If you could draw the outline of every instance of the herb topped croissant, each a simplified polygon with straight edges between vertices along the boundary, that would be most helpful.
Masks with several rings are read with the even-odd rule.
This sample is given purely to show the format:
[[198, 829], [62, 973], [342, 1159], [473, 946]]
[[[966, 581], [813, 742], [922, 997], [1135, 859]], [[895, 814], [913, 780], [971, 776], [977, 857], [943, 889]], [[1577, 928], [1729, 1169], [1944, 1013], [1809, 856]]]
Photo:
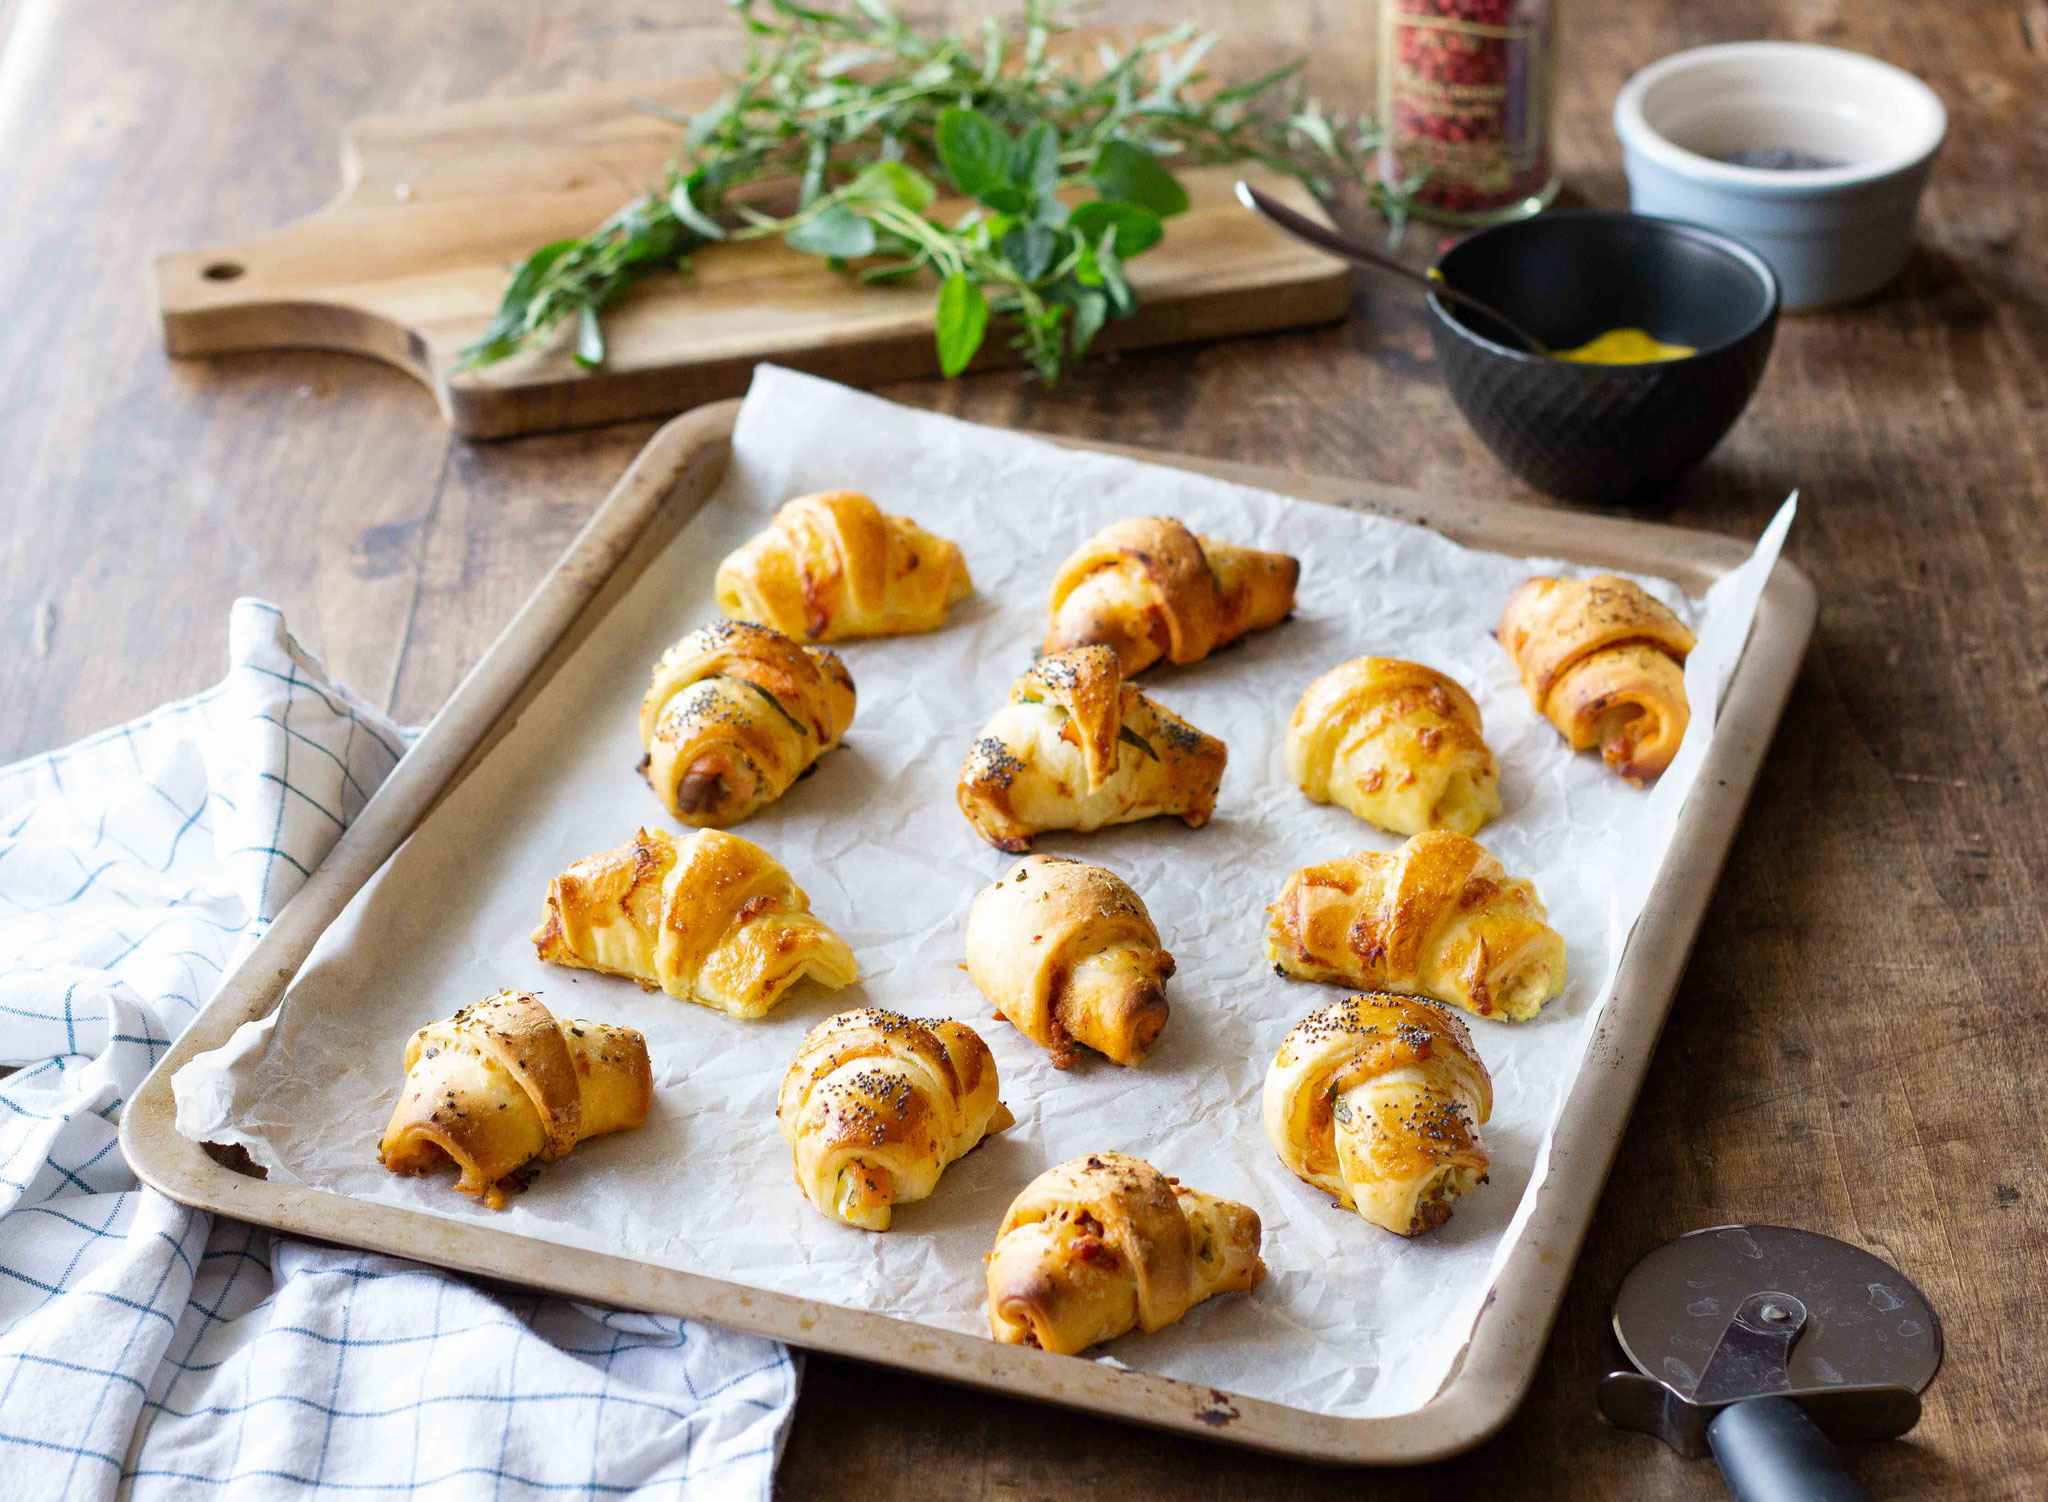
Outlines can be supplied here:
[[1477, 1128], [1491, 1115], [1491, 1081], [1464, 1024], [1442, 1005], [1425, 999], [1376, 993], [1336, 1000], [1313, 1012], [1288, 1034], [1267, 1074], [1262, 1110], [1267, 1136], [1288, 1169], [1380, 1227], [1412, 1237], [1440, 1226], [1451, 1214], [1450, 1200], [1485, 1181], [1490, 1162]]
[[893, 1205], [928, 1198], [946, 1166], [1015, 1120], [1000, 1099], [995, 1060], [977, 1033], [958, 1021], [924, 1022], [871, 1006], [837, 1015], [810, 1029], [785, 1075], [776, 1112], [782, 1135], [792, 1150], [797, 1183], [815, 1209], [846, 1224], [878, 1232], [890, 1229]]
[[1268, 913], [1268, 958], [1280, 972], [1311, 980], [1428, 996], [1482, 1015], [1525, 1021], [1565, 988], [1566, 950], [1529, 881], [1509, 877], [1499, 861], [1470, 838], [1446, 830], [1416, 834], [1394, 853], [1364, 852], [1310, 866], [1291, 875]]
[[1070, 1355], [1139, 1327], [1150, 1333], [1177, 1322], [1192, 1306], [1219, 1293], [1253, 1290], [1263, 1278], [1260, 1217], [1249, 1207], [1187, 1188], [1139, 1158], [1106, 1151], [1061, 1163], [1033, 1180], [1010, 1206], [986, 1262], [990, 1333], [996, 1341]]
[[859, 979], [858, 964], [846, 942], [810, 911], [808, 898], [781, 865], [757, 845], [723, 831], [702, 830], [679, 841], [665, 832], [641, 829], [628, 844], [577, 861], [551, 882], [543, 924], [531, 936], [543, 961], [619, 975], [743, 1019], [763, 1016], [806, 976], [835, 991]]
[[1496, 635], [1517, 668], [1532, 705], [1579, 751], [1598, 746], [1607, 765], [1635, 784], [1658, 777], [1670, 765], [1691, 717], [1682, 668], [1697, 639], [1666, 605], [1629, 580], [1604, 574], [1590, 579], [1536, 577], [1525, 581], [1509, 596]]
[[1009, 702], [990, 720], [967, 757], [958, 787], [959, 807], [983, 838], [999, 848], [1019, 854], [1029, 849], [1033, 835], [1052, 829], [1089, 830], [1155, 816], [1178, 816], [1191, 827], [1201, 827], [1211, 816], [1227, 755], [1226, 747], [1126, 684], [1115, 655], [1105, 646], [1091, 646], [1047, 655], [1013, 685]]
[[1137, 517], [1113, 523], [1095, 534], [1063, 563], [1052, 587], [1045, 652], [1054, 653], [1089, 644], [1107, 645], [1117, 654], [1126, 675], [1134, 675], [1163, 658], [1178, 665], [1195, 661], [1250, 631], [1277, 625], [1292, 612], [1300, 567], [1298, 559], [1195, 534], [1172, 517]]
[[1482, 738], [1480, 712], [1470, 695], [1454, 680], [1423, 665], [1392, 658], [1360, 657], [1330, 670], [1312, 682], [1293, 714], [1284, 743], [1289, 774], [1316, 803], [1332, 803], [1377, 826], [1406, 836], [1437, 828], [1470, 835], [1501, 812], [1497, 760]]
[[1019, 1031], [1050, 1053], [1055, 1068], [1071, 1068], [1079, 1046], [1091, 1047], [1122, 1065], [1136, 1065], [1164, 1028], [1169, 1010], [1162, 984], [1175, 970], [1141, 898], [1129, 885], [1107, 870], [1061, 856], [1031, 855], [974, 900], [965, 933], [966, 966], [977, 988]]
[[640, 711], [640, 736], [647, 753], [641, 769], [669, 812], [683, 823], [721, 829], [743, 820], [782, 795], [824, 752], [838, 746], [855, 713], [855, 689], [847, 670], [835, 653], [801, 645], [761, 625], [719, 620], [695, 630], [670, 647], [658, 663]]
[[718, 570], [715, 587], [720, 610], [730, 618], [764, 624], [804, 642], [928, 632], [942, 625], [951, 606], [971, 593], [972, 584], [959, 546], [924, 530], [907, 517], [884, 514], [868, 495], [836, 490], [799, 498], [782, 505], [769, 527], [727, 557]]
[[406, 1046], [404, 1086], [381, 1141], [379, 1159], [395, 1174], [427, 1174], [453, 1166], [460, 1172], [455, 1188], [501, 1210], [508, 1194], [523, 1188], [539, 1165], [565, 1157], [581, 1140], [641, 1125], [651, 1109], [653, 1086], [648, 1052], [642, 1035], [632, 1029], [557, 1018], [531, 993], [506, 989], [417, 1031]]

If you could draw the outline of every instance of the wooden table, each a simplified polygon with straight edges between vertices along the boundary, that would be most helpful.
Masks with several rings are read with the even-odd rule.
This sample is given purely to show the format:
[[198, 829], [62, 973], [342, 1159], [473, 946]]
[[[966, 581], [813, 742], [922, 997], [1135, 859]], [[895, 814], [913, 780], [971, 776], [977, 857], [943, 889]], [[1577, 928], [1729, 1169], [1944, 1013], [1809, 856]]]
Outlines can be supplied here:
[[[1361, 1479], [812, 1358], [781, 1479], [789, 1496], [1033, 1498], [1080, 1489], [1121, 1497], [1720, 1497], [1714, 1472], [1597, 1421], [1592, 1384], [1618, 1360], [1605, 1319], [1619, 1276], [1664, 1237], [1730, 1219], [1794, 1222], [1865, 1243], [1914, 1276], [1944, 1317], [1949, 1357], [1910, 1439], [1863, 1452], [1857, 1465], [1879, 1495], [1986, 1499], [2048, 1490], [2048, 1031], [2048, 619], [2048, 2], [1944, 0], [1572, 0], [1560, 145], [1571, 197], [1602, 206], [1626, 201], [1607, 110], [1628, 72], [1681, 46], [1762, 35], [1841, 44], [1904, 63], [1943, 95], [1954, 121], [1904, 283], [1865, 308], [1787, 321], [1753, 409], [1671, 504], [1672, 521], [1751, 536], [1794, 484], [1807, 497], [1791, 552], [1822, 590], [1820, 633], [1734, 852], [1529, 1401], [1503, 1435], [1461, 1461], [1416, 1474]], [[151, 252], [245, 236], [312, 209], [332, 191], [337, 128], [364, 112], [702, 66], [729, 47], [729, 24], [714, 0], [302, 5], [282, 0], [0, 0], [0, 500], [8, 513], [0, 760], [51, 747], [218, 677], [230, 597], [265, 594], [339, 675], [405, 720], [430, 715], [650, 433], [645, 424], [475, 448], [449, 441], [423, 388], [368, 361], [303, 353], [167, 363], [144, 290]], [[1371, 286], [1344, 327], [1100, 363], [1050, 395], [1003, 374], [887, 394], [980, 420], [1526, 500], [1467, 430], [1435, 379], [1421, 310], [1405, 290]], [[1372, 7], [1276, 0], [1243, 58], [1311, 51], [1317, 88], [1354, 105], [1366, 94]], [[1160, 20], [1189, 6], [1117, 0], [1111, 20]], [[1228, 24], [1242, 7], [1203, 0], [1197, 18]]]

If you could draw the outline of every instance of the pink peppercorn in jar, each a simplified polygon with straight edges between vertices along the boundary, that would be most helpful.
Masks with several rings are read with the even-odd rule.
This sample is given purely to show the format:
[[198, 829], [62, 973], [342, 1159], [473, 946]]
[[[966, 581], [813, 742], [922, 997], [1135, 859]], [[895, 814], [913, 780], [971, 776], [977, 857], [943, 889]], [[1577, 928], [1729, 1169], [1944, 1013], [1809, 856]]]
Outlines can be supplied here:
[[1412, 200], [1416, 216], [1449, 224], [1484, 224], [1524, 217], [1547, 207], [1558, 187], [1550, 148], [1559, 0], [1381, 0], [1379, 75], [1382, 179], [1394, 187], [1421, 178]]

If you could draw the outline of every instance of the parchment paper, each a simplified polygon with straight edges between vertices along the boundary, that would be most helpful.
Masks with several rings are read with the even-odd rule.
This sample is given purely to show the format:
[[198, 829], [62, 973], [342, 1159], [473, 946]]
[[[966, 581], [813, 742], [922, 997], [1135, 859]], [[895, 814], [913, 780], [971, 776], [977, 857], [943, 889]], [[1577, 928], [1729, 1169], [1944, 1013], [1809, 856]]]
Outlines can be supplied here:
[[[1789, 503], [1750, 562], [1693, 603], [1666, 581], [1643, 580], [1701, 633], [1687, 676], [1695, 716], [1679, 763], [1650, 792], [1630, 788], [1536, 717], [1490, 631], [1516, 582], [1562, 565], [1473, 552], [1422, 528], [926, 415], [783, 369], [761, 367], [742, 411], [724, 484], [469, 779], [427, 819], [321, 940], [275, 1014], [178, 1075], [179, 1128], [199, 1140], [239, 1141], [272, 1173], [305, 1184], [967, 1332], [986, 1333], [982, 1257], [1011, 1198], [1042, 1168], [1083, 1152], [1117, 1148], [1261, 1212], [1270, 1277], [1254, 1295], [1212, 1299], [1168, 1331], [1116, 1340], [1103, 1355], [1129, 1366], [1332, 1414], [1380, 1415], [1419, 1407], [1443, 1381], [1544, 1170], [1548, 1134], [1693, 774], [1791, 512]], [[1570, 989], [1530, 1024], [1471, 1023], [1495, 1086], [1490, 1177], [1438, 1232], [1409, 1242], [1379, 1230], [1287, 1174], [1262, 1134], [1259, 1100], [1264, 1071], [1293, 1023], [1343, 991], [1276, 976], [1263, 959], [1264, 910], [1291, 871], [1315, 860], [1400, 842], [1334, 808], [1312, 805], [1286, 777], [1281, 739], [1292, 707], [1315, 674], [1365, 652], [1410, 657], [1448, 672], [1475, 693], [1500, 764], [1506, 813], [1479, 836], [1513, 873], [1533, 879], [1568, 947]], [[864, 983], [834, 995], [804, 984], [766, 1019], [747, 1023], [613, 979], [540, 964], [527, 940], [558, 870], [667, 817], [638, 775], [637, 705], [662, 648], [712, 615], [715, 565], [790, 497], [825, 488], [858, 488], [964, 546], [977, 590], [935, 634], [843, 646], [860, 700], [846, 746], [739, 831], [777, 856], [859, 955]], [[971, 898], [1013, 862], [975, 837], [954, 803], [965, 750], [1032, 658], [1057, 563], [1111, 519], [1155, 512], [1305, 560], [1296, 617], [1200, 663], [1146, 674], [1145, 690], [1230, 747], [1215, 820], [1201, 831], [1160, 820], [1039, 843], [1114, 868], [1141, 892], [1178, 964], [1166, 1033], [1139, 1070], [1091, 1057], [1065, 1074], [990, 1011], [961, 968], [962, 925]], [[453, 1193], [447, 1180], [398, 1178], [378, 1166], [375, 1146], [400, 1086], [404, 1040], [419, 1026], [506, 985], [535, 990], [555, 1012], [630, 1024], [647, 1034], [659, 1090], [643, 1129], [586, 1143], [497, 1216]], [[829, 1014], [866, 1003], [973, 1023], [994, 1050], [1016, 1126], [949, 1168], [931, 1200], [900, 1208], [886, 1236], [839, 1226], [802, 1200], [773, 1114], [780, 1081], [804, 1031]]]

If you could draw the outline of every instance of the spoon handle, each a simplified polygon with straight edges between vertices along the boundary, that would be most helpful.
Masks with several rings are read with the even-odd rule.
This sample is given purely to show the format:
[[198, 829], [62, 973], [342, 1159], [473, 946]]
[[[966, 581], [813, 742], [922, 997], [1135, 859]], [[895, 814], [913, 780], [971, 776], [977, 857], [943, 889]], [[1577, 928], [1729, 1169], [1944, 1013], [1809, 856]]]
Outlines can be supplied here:
[[1441, 279], [1428, 276], [1374, 251], [1355, 240], [1296, 211], [1240, 179], [1235, 188], [1240, 202], [1297, 238], [1342, 257], [1396, 275], [1487, 317], [1534, 353], [1548, 357], [1550, 350], [1540, 340], [1481, 300], [1463, 292]]

